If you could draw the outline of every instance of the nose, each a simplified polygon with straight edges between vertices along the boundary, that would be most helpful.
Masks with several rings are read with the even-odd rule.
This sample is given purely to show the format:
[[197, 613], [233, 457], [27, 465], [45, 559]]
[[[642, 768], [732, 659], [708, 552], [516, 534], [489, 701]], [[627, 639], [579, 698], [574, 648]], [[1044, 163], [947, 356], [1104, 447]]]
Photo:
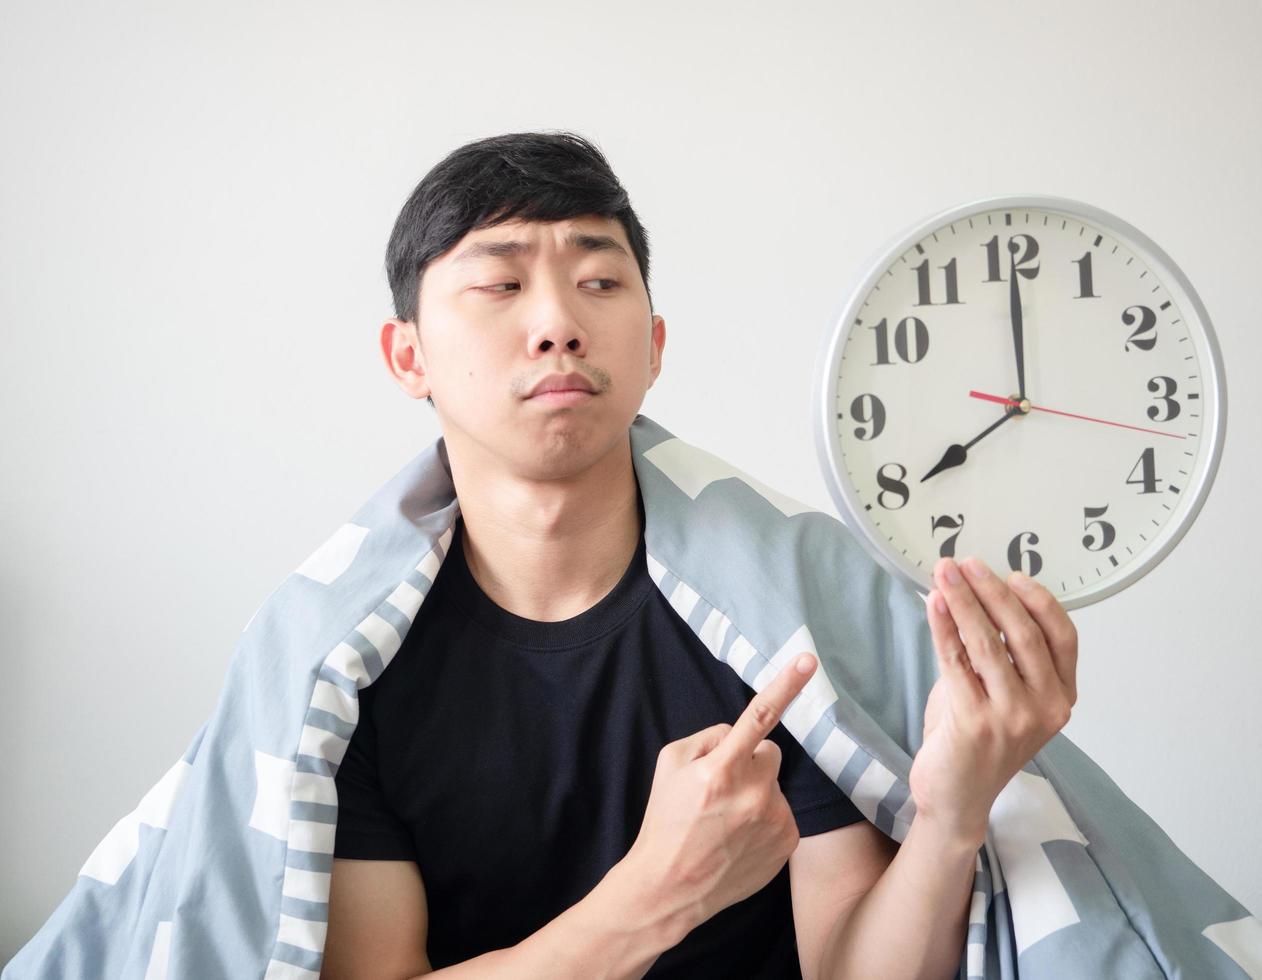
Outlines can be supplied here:
[[574, 308], [579, 301], [579, 297], [570, 295], [568, 290], [579, 288], [571, 285], [537, 281], [533, 290], [533, 294], [523, 306], [523, 315], [527, 317], [529, 326], [527, 339], [528, 353], [532, 356], [538, 352], [546, 352], [559, 345], [580, 356], [586, 354], [587, 334]]

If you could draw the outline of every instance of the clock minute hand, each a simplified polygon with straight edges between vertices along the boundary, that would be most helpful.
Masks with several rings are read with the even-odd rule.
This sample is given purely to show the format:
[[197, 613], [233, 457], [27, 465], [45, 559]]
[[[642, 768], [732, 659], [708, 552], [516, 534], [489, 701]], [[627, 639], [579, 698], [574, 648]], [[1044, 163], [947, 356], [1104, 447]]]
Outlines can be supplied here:
[[1009, 247], [1011, 254], [1010, 277], [1010, 314], [1018, 383], [1018, 399], [1025, 399], [1023, 332], [1023, 324], [1018, 277], [1015, 261], [1016, 243], [1010, 240]]
[[965, 462], [967, 458], [967, 450], [1000, 426], [1015, 416], [1012, 412], [1006, 412], [1002, 417], [990, 425], [966, 444], [952, 444], [948, 446], [942, 457], [934, 467], [921, 478], [920, 482], [924, 482], [931, 477], [944, 470], [958, 466]]

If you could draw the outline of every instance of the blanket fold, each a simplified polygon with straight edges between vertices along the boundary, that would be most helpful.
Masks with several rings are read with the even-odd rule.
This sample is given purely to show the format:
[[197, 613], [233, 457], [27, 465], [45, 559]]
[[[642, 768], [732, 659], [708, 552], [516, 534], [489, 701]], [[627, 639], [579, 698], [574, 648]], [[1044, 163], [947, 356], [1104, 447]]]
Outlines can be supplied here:
[[[401, 647], [445, 556], [459, 511], [444, 440], [440, 437], [393, 476], [261, 603], [238, 639], [218, 702], [177, 761], [89, 855], [67, 897], [0, 974], [2, 980], [81, 977], [318, 980], [324, 946], [337, 805], [334, 776], [358, 719], [358, 692], [375, 681]], [[938, 671], [921, 597], [883, 571], [836, 518], [795, 501], [638, 414], [628, 434], [644, 507], [647, 562], [656, 586], [714, 655], [758, 691], [795, 655], [813, 651], [821, 665], [781, 721], [875, 827], [901, 843], [916, 813], [906, 780], [922, 736], [924, 706]], [[1068, 738], [1058, 733], [995, 800], [985, 845], [978, 851], [968, 935], [959, 970], [964, 978], [1262, 978], [1262, 923], [1199, 868]]]

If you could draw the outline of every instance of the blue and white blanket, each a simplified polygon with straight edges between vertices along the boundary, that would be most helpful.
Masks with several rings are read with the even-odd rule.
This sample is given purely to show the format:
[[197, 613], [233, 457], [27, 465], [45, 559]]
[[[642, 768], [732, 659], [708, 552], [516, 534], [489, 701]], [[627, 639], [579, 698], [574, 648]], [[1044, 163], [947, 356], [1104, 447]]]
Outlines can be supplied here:
[[[68, 896], [2, 973], [3, 980], [56, 978], [317, 980], [324, 949], [337, 803], [334, 775], [358, 720], [358, 691], [374, 683], [399, 649], [444, 559], [459, 510], [444, 440], [440, 437], [386, 483], [268, 596], [243, 629], [216, 707], [182, 755], [90, 854]], [[922, 738], [923, 710], [938, 671], [921, 598], [875, 564], [839, 520], [779, 493], [639, 414], [629, 433], [644, 509], [648, 567], [657, 586], [711, 652], [757, 691], [802, 650], [815, 652], [822, 665], [783, 717], [783, 724], [877, 828], [901, 843], [915, 814], [906, 779]], [[1013, 778], [993, 806], [987, 839], [978, 855], [961, 978], [1262, 978], [1262, 923], [1204, 873], [1062, 733]]]

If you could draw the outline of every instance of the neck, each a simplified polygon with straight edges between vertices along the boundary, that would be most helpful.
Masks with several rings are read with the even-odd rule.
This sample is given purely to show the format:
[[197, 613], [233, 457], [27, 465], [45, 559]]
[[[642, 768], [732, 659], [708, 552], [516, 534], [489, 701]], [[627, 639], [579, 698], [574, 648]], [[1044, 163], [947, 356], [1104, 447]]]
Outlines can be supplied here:
[[470, 572], [481, 589], [501, 608], [527, 619], [549, 623], [571, 618], [596, 605], [620, 580], [635, 553], [642, 532], [637, 503], [637, 487], [628, 434], [589, 467], [571, 476], [550, 480], [526, 479], [500, 468], [468, 466], [449, 450], [451, 469], [463, 521], [463, 547]]

